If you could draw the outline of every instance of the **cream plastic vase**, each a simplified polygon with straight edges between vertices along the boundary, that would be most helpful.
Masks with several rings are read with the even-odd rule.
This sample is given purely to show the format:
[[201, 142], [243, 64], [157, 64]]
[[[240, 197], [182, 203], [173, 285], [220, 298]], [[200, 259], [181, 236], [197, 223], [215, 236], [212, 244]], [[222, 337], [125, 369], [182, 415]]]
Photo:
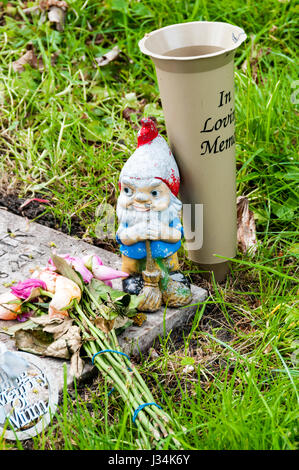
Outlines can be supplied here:
[[200, 265], [201, 270], [209, 274], [213, 272], [216, 280], [224, 279], [229, 269], [229, 263], [222, 259], [235, 257], [237, 242], [236, 201], [235, 126], [234, 93], [234, 57], [235, 51], [247, 37], [241, 28], [230, 24], [218, 22], [190, 22], [165, 27], [147, 34], [139, 43], [140, 50], [151, 57], [155, 66], [169, 143], [179, 167], [181, 179], [180, 198], [183, 203], [183, 222], [189, 259]]

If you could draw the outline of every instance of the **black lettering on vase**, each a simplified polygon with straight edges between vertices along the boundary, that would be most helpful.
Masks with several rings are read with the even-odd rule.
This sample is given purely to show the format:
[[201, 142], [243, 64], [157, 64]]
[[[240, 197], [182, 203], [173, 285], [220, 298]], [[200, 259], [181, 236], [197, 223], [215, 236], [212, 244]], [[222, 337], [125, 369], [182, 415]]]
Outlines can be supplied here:
[[229, 103], [231, 100], [231, 93], [230, 91], [225, 93], [225, 90], [224, 90], [220, 92], [220, 102], [218, 106], [218, 107], [222, 107], [225, 104]]
[[[215, 118], [212, 116], [208, 117], [205, 121], [202, 129], [199, 133], [207, 133], [216, 132], [218, 133], [229, 126], [234, 126], [235, 121], [235, 111], [230, 103], [232, 99], [232, 95], [230, 91], [222, 90], [219, 94], [219, 103], [218, 108], [222, 107], [230, 104], [229, 110], [223, 116]], [[206, 140], [201, 143], [201, 155], [212, 154], [217, 154], [222, 152], [230, 148], [235, 144], [235, 140], [234, 127], [233, 127], [232, 131], [232, 135], [228, 137], [224, 137], [223, 135], [217, 135]]]
[[216, 154], [228, 149], [234, 145], [235, 143], [235, 134], [233, 134], [233, 135], [226, 139], [220, 141], [220, 135], [217, 136], [212, 144], [210, 140], [206, 140], [202, 142], [201, 147], [201, 155], [205, 155], [207, 153], [212, 154], [210, 153]]

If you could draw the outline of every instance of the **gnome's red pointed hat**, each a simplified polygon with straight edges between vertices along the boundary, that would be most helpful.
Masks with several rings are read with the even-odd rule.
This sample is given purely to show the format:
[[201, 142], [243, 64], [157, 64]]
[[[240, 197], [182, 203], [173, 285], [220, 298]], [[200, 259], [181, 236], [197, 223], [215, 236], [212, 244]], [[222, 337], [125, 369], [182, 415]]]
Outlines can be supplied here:
[[141, 119], [142, 126], [138, 133], [137, 144], [137, 148], [125, 164], [120, 174], [120, 184], [124, 178], [140, 180], [142, 179], [155, 178], [162, 180], [176, 197], [178, 195], [180, 183], [180, 177], [178, 167], [168, 145], [163, 137], [159, 135], [155, 123], [150, 119]]

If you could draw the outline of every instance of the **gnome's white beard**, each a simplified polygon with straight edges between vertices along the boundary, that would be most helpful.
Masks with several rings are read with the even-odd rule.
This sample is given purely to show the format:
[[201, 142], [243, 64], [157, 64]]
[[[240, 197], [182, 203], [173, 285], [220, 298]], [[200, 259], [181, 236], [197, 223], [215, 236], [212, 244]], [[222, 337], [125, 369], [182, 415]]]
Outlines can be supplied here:
[[136, 211], [132, 205], [130, 208], [124, 208], [118, 200], [116, 211], [119, 223], [130, 227], [136, 224], [142, 223], [146, 224], [150, 227], [152, 226], [156, 228], [161, 224], [169, 225], [171, 221], [180, 216], [182, 205], [181, 201], [176, 198], [172, 193], [170, 199], [170, 203], [168, 207], [162, 211], [149, 210], [149, 211]]

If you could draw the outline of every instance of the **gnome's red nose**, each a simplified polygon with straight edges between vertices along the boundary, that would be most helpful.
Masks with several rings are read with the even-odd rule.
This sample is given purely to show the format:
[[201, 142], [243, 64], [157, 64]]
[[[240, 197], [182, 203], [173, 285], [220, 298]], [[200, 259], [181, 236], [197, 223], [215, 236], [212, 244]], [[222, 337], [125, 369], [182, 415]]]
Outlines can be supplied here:
[[151, 119], [147, 118], [143, 118], [141, 121], [142, 126], [138, 133], [137, 142], [137, 147], [139, 147], [143, 145], [152, 141], [158, 135], [158, 131], [155, 124]]

